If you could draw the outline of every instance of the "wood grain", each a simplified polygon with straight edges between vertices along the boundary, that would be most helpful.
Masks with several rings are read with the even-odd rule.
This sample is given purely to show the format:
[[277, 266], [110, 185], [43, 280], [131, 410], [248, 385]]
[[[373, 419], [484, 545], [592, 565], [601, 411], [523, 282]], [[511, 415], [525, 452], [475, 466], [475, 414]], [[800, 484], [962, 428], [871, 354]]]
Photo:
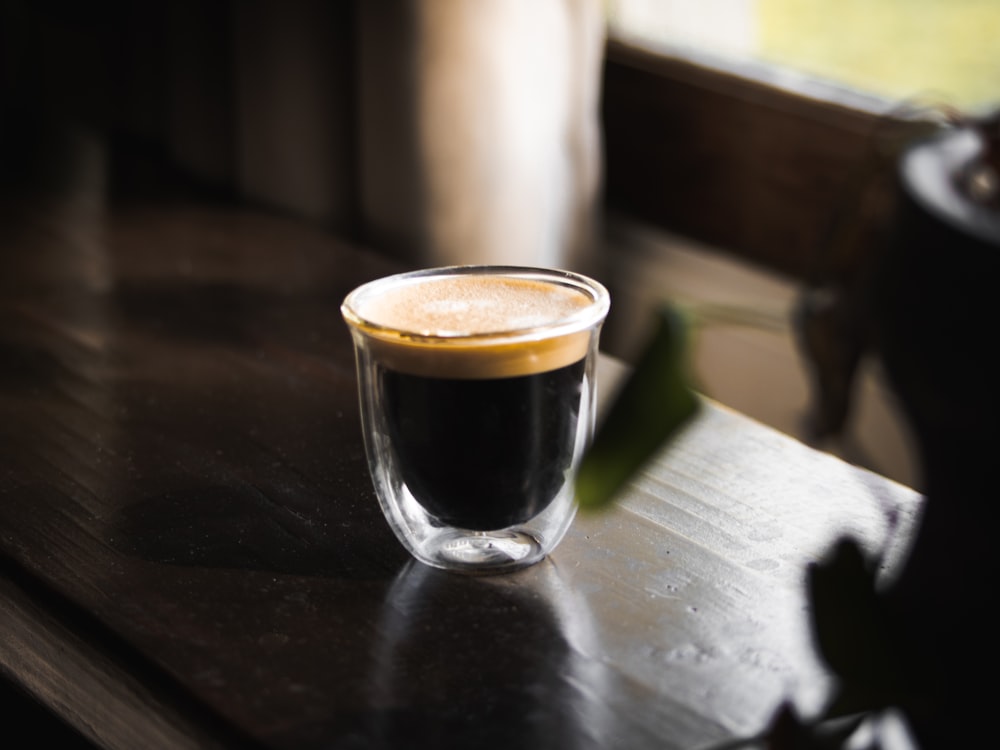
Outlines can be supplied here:
[[[0, 529], [1, 670], [103, 747], [394, 747], [461, 747], [508, 743], [543, 748], [690, 748], [759, 729], [784, 697], [814, 709], [826, 695], [827, 675], [811, 651], [803, 608], [802, 573], [842, 533], [856, 534], [871, 548], [903, 549], [921, 503], [913, 491], [818, 452], [708, 401], [699, 421], [652, 463], [611, 512], [579, 519], [550, 560], [514, 575], [477, 579], [443, 573], [412, 563], [392, 536], [374, 499], [360, 438], [351, 345], [337, 308], [349, 288], [399, 267], [306, 224], [228, 204], [161, 201], [95, 203], [85, 211], [23, 210], [5, 227], [0, 305]], [[601, 374], [603, 396], [610, 397], [622, 368], [606, 357]], [[96, 262], [98, 285], [65, 269]], [[89, 237], [83, 258], [76, 242]]]

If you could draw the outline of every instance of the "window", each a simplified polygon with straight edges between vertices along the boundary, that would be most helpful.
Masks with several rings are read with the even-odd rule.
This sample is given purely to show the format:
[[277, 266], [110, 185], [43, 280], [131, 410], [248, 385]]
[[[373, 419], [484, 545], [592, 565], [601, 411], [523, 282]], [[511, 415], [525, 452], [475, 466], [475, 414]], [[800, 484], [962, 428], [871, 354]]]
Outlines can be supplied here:
[[[743, 0], [608, 0], [609, 40], [604, 83], [604, 115], [608, 205], [801, 279], [810, 275], [836, 206], [850, 186], [851, 169], [864, 167], [875, 132], [899, 104], [950, 105], [973, 113], [1000, 100], [1000, 49], [993, 42], [1000, 33], [1000, 3], [989, 0]], [[866, 26], [871, 34], [851, 33]]]
[[699, 49], [735, 60], [755, 60], [896, 101], [917, 96], [937, 99], [959, 108], [976, 108], [996, 101], [1000, 89], [1000, 48], [994, 43], [1000, 31], [1000, 4], [992, 0], [838, 0], [837, 4], [816, 0], [608, 0], [609, 23], [613, 33], [696, 53]]

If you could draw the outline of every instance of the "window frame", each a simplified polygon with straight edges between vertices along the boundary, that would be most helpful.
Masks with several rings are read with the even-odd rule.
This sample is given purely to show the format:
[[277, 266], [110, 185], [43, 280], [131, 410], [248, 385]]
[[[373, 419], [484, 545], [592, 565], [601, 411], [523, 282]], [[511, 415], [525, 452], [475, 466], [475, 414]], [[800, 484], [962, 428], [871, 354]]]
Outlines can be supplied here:
[[857, 217], [854, 240], [830, 256], [830, 237], [841, 206], [857, 196], [859, 175], [872, 166], [876, 132], [890, 122], [898, 122], [891, 103], [764, 65], [732, 63], [691, 52], [659, 47], [609, 31], [602, 80], [602, 126], [604, 143], [605, 205], [613, 213], [635, 218], [712, 246], [797, 280], [808, 280], [820, 273], [851, 274], [875, 237], [875, 228], [888, 209], [892, 181], [869, 186], [869, 216]]

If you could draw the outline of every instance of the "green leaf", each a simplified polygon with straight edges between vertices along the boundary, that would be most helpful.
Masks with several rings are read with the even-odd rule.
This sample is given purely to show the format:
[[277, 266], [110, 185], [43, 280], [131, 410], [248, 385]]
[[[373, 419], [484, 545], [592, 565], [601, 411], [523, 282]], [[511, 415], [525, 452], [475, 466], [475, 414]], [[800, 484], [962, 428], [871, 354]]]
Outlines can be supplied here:
[[655, 331], [632, 372], [620, 389], [583, 460], [577, 477], [576, 496], [580, 507], [586, 510], [602, 508], [611, 503], [634, 474], [699, 411], [700, 399], [690, 384], [687, 371], [688, 325], [679, 312], [671, 307], [665, 306], [657, 311]]

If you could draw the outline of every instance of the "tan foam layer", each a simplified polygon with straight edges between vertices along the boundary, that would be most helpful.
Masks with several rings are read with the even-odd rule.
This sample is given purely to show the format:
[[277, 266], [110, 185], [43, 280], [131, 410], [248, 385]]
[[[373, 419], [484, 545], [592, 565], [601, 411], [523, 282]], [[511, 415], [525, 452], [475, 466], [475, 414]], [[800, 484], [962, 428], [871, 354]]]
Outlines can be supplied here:
[[563, 330], [555, 335], [532, 330], [568, 322], [595, 302], [586, 292], [558, 284], [532, 279], [483, 274], [425, 279], [386, 288], [383, 292], [357, 301], [353, 311], [371, 325], [354, 325], [355, 331], [363, 335], [377, 361], [397, 371], [436, 377], [473, 378], [511, 377], [547, 371], [572, 364], [586, 356], [593, 335], [592, 328]]
[[366, 320], [381, 326], [415, 334], [439, 336], [471, 335], [529, 329], [549, 325], [571, 317], [593, 303], [590, 297], [572, 288], [536, 280], [483, 274], [426, 279], [393, 288], [378, 296], [365, 300], [356, 312]]

